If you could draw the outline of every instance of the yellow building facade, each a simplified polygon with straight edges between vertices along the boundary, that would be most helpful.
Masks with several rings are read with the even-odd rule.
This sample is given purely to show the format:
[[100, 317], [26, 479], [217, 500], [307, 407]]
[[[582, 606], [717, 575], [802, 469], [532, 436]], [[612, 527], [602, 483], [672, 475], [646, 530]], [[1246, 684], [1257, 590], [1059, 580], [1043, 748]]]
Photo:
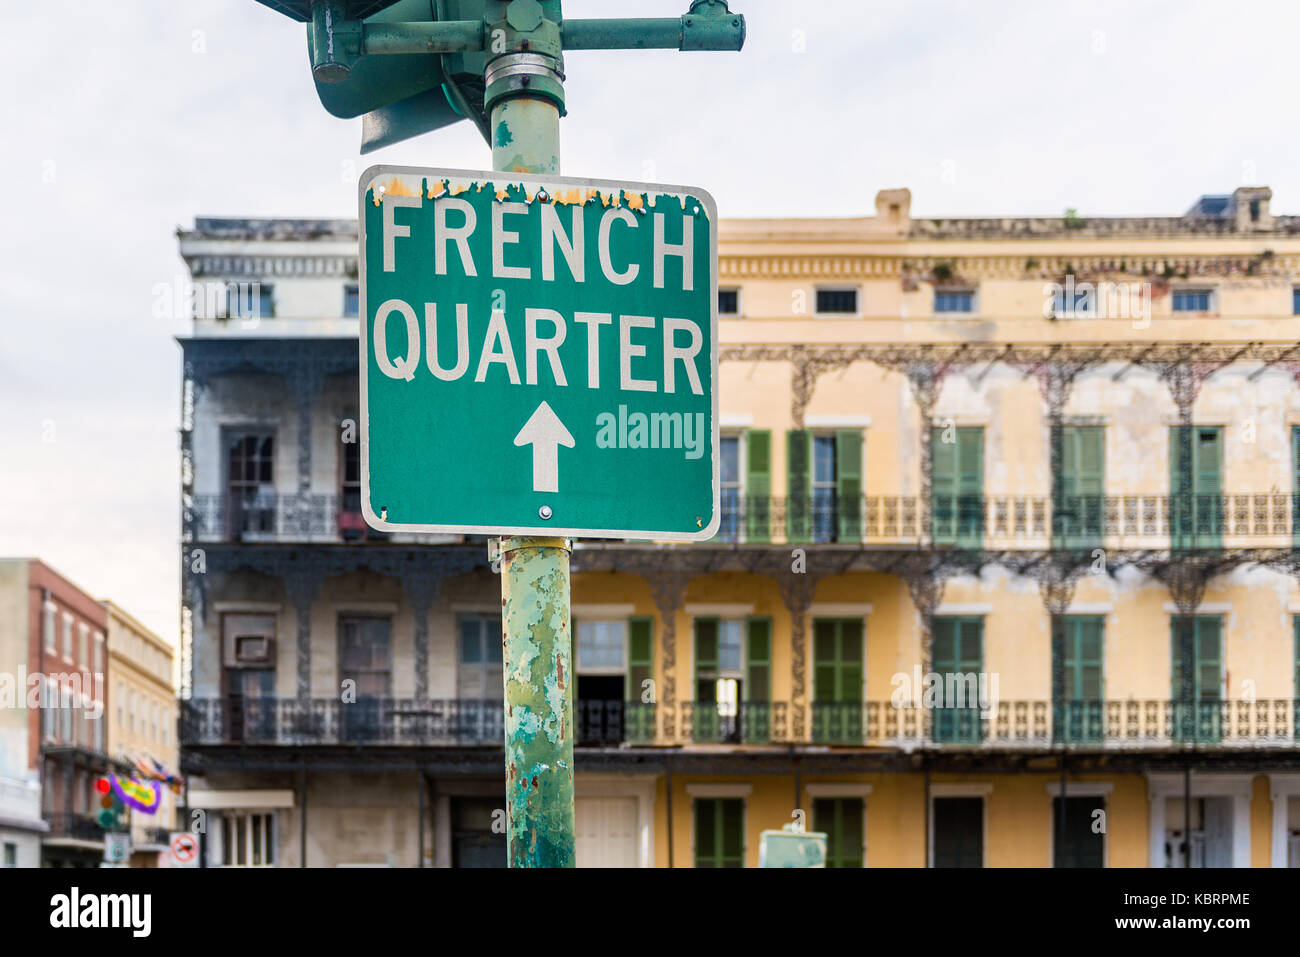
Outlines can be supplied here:
[[[103, 601], [108, 618], [110, 695], [108, 711], [108, 744], [110, 755], [123, 765], [134, 767], [137, 761], [153, 759], [174, 772], [179, 766], [179, 742], [177, 738], [177, 707], [174, 674], [174, 652], [169, 644], [112, 601]], [[156, 866], [159, 853], [168, 851], [168, 833], [176, 828], [177, 796], [162, 784], [162, 799], [156, 814], [150, 815], [131, 809], [132, 864], [136, 866]]]
[[[1183, 215], [1131, 218], [916, 218], [907, 189], [879, 192], [873, 217], [722, 221], [719, 240], [721, 531], [710, 543], [577, 542], [572, 555], [578, 865], [757, 866], [761, 832], [796, 822], [828, 834], [832, 866], [1300, 866], [1300, 752], [1296, 751], [1300, 439], [1300, 217], [1273, 214], [1267, 187], [1201, 198]], [[337, 865], [472, 866], [502, 862], [499, 591], [482, 539], [372, 534], [359, 518], [358, 454], [345, 437], [357, 413], [355, 223], [201, 219], [179, 239], [194, 281], [260, 280], [266, 306], [253, 323], [198, 317], [185, 349], [182, 667], [184, 769], [193, 775], [191, 806], [216, 815], [207, 862], [227, 866]], [[338, 687], [349, 678], [374, 690], [364, 709], [339, 703]]]

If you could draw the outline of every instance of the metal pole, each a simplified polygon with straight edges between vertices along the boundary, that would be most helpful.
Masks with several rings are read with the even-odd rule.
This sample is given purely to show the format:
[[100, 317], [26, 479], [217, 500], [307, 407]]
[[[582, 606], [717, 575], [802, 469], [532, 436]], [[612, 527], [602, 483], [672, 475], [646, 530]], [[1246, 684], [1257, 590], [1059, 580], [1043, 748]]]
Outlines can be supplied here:
[[417, 867], [423, 868], [425, 859], [424, 848], [425, 817], [424, 812], [424, 772], [417, 766], [416, 772], [417, 794]]
[[673, 799], [672, 758], [670, 753], [665, 760], [666, 784], [666, 805], [668, 858], [667, 865], [670, 870], [674, 867], [673, 830]]
[[1063, 867], [1068, 866], [1065, 862], [1066, 806], [1067, 779], [1066, 774], [1066, 753], [1063, 746], [1060, 761], [1060, 783], [1059, 804], [1057, 810], [1058, 817], [1057, 828], [1057, 847], [1056, 856], [1057, 862], [1056, 866]]
[[1191, 835], [1190, 831], [1191, 813], [1191, 797], [1190, 762], [1186, 762], [1185, 766], [1184, 781], [1184, 831], [1183, 835], [1184, 853], [1184, 868], [1191, 868]]
[[924, 852], [925, 868], [932, 867], [930, 851], [931, 834], [930, 807], [931, 789], [930, 770], [928, 758], [924, 758], [924, 798], [923, 802], [924, 824], [924, 839], [925, 843]]
[[300, 769], [300, 802], [301, 806], [300, 817], [300, 868], [307, 868], [307, 862], [307, 767], [304, 761]]

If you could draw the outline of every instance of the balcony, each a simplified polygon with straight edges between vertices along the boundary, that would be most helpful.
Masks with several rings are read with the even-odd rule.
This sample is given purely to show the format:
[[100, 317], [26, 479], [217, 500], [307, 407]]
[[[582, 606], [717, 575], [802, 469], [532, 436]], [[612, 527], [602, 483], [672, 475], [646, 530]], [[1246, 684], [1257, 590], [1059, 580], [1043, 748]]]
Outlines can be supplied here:
[[[1270, 494], [1071, 496], [1059, 499], [1054, 510], [1051, 496], [938, 496], [930, 504], [930, 539], [938, 546], [978, 549], [1112, 548], [1121, 549], [1291, 547], [1300, 531], [1300, 497], [1279, 493]], [[718, 543], [753, 544], [819, 543], [911, 547], [924, 543], [923, 501], [917, 496], [863, 496], [848, 501], [832, 494], [806, 499], [775, 497], [745, 498], [723, 493]], [[386, 535], [366, 526], [354, 495], [265, 492], [250, 497], [222, 493], [191, 496], [194, 542], [291, 543], [391, 542], [401, 544], [437, 544], [452, 540], [448, 536], [408, 533]]]
[[448, 536], [408, 533], [388, 535], [369, 528], [360, 512], [360, 507], [355, 495], [300, 493], [284, 493], [268, 490], [251, 495], [224, 493], [191, 496], [191, 509], [195, 542], [275, 543], [280, 542], [307, 543], [390, 542], [396, 543], [433, 544], [449, 541]]
[[[574, 703], [579, 747], [714, 745], [812, 745], [893, 748], [1040, 750], [1067, 747], [1103, 750], [1163, 750], [1189, 748], [1299, 747], [1300, 698], [1265, 700], [1031, 700], [1001, 701], [986, 714], [972, 704], [945, 708], [899, 707], [893, 701], [792, 703], [786, 702], [679, 702], [671, 728], [661, 726], [662, 708], [638, 702], [580, 700]], [[343, 746], [500, 747], [504, 739], [503, 706], [499, 700], [364, 699], [349, 705], [335, 699], [208, 699], [185, 701], [180, 729], [184, 746]], [[805, 706], [811, 721], [803, 738], [794, 738], [795, 715]]]
[[[930, 541], [939, 546], [997, 549], [1046, 548], [1088, 549], [1093, 547], [1121, 549], [1291, 547], [1300, 533], [1300, 497], [1282, 493], [1271, 494], [1066, 496], [1053, 501], [1052, 496], [935, 496], [930, 503]], [[924, 502], [917, 496], [866, 496], [844, 500], [833, 494], [803, 499], [771, 497], [749, 498], [723, 494], [721, 523], [716, 541], [724, 543], [840, 543], [882, 546], [923, 544]]]
[[50, 825], [50, 830], [45, 836], [45, 840], [72, 840], [96, 842], [102, 843], [104, 831], [90, 815], [60, 812], [48, 815], [47, 819]]
[[381, 698], [345, 703], [336, 698], [306, 699], [265, 697], [196, 699], [183, 703], [180, 738], [185, 746], [230, 745], [329, 746], [333, 745], [422, 746], [499, 746], [504, 742], [503, 707], [501, 700], [428, 700]]

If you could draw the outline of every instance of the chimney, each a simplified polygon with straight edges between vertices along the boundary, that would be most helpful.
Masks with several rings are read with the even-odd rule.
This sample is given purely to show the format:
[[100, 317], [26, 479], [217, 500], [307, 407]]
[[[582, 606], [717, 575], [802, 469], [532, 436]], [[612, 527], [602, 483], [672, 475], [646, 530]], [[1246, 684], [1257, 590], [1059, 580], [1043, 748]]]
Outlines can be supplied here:
[[876, 197], [876, 206], [877, 226], [882, 227], [887, 231], [905, 234], [910, 227], [910, 214], [911, 192], [906, 188], [880, 190]]
[[1233, 192], [1233, 206], [1236, 230], [1240, 232], [1268, 231], [1274, 228], [1273, 217], [1269, 208], [1272, 193], [1269, 187], [1240, 187]]

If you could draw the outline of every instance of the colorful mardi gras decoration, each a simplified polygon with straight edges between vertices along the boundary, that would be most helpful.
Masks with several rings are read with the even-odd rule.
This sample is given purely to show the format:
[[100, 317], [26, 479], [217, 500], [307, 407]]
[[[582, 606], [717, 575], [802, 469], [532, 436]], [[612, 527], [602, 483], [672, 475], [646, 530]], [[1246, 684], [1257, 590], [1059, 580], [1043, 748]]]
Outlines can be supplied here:
[[136, 758], [135, 767], [147, 779], [160, 781], [168, 785], [174, 793], [180, 794], [184, 781], [180, 775], [173, 773], [152, 757], [146, 755]]
[[143, 782], [110, 774], [108, 777], [114, 792], [128, 806], [147, 814], [154, 814], [158, 809], [161, 798], [161, 789], [155, 781]]

